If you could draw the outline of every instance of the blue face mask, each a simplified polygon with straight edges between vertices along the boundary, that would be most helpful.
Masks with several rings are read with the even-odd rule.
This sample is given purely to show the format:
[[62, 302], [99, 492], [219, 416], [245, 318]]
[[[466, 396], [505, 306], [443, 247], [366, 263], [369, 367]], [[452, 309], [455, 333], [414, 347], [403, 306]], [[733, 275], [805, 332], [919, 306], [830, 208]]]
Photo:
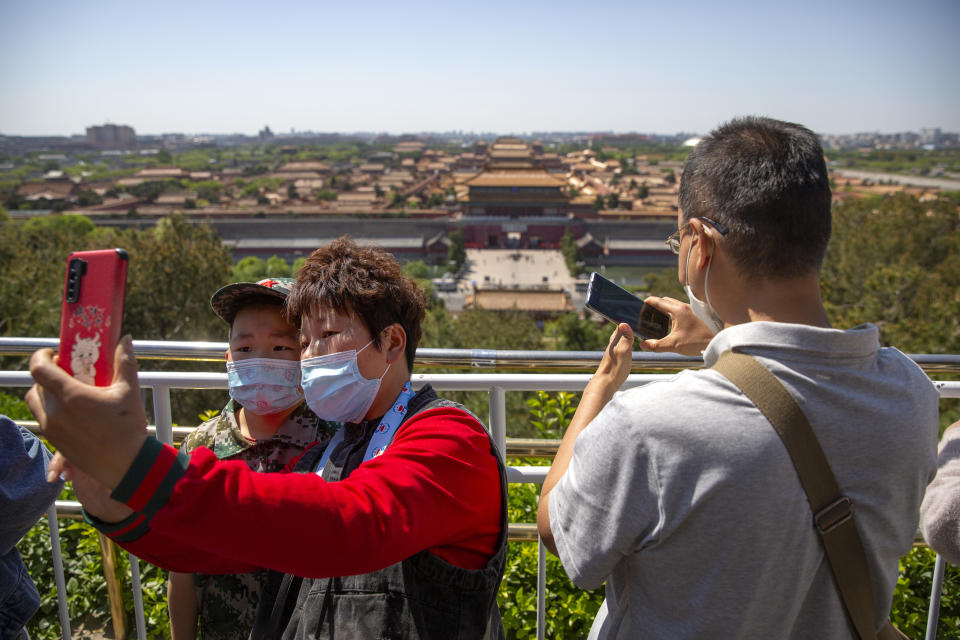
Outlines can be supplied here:
[[226, 363], [230, 396], [242, 406], [244, 410], [257, 415], [269, 415], [281, 412], [298, 404], [303, 398], [300, 388], [299, 362], [294, 361], [266, 358], [254, 358], [237, 361], [230, 361]]
[[357, 423], [361, 421], [374, 402], [382, 380], [389, 369], [390, 363], [379, 378], [367, 379], [359, 372], [357, 355], [374, 342], [372, 340], [359, 350], [349, 350], [301, 360], [301, 383], [307, 404], [314, 413], [323, 420], [332, 422]]

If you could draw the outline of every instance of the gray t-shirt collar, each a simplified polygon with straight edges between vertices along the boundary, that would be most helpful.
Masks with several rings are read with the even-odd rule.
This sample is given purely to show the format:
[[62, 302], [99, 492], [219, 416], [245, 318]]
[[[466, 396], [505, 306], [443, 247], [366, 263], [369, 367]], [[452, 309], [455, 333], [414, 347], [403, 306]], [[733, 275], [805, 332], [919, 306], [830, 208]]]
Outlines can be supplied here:
[[875, 325], [868, 323], [861, 324], [849, 330], [843, 330], [777, 322], [758, 321], [731, 326], [716, 334], [703, 353], [705, 367], [711, 367], [722, 353], [729, 350], [741, 351], [746, 350], [753, 352], [752, 347], [765, 351], [787, 348], [793, 353], [806, 352], [819, 358], [842, 357], [864, 357], [875, 353], [879, 347], [879, 331]]

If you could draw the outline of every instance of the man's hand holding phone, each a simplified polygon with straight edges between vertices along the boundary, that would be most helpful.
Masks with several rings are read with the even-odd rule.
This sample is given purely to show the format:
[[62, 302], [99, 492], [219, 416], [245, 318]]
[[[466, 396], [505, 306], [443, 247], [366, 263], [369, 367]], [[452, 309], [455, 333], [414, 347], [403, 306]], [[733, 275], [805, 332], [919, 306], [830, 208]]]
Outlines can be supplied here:
[[713, 334], [707, 326], [694, 315], [689, 304], [667, 297], [662, 297], [649, 296], [643, 301], [648, 305], [668, 315], [671, 320], [669, 333], [661, 339], [645, 339], [640, 341], [639, 345], [641, 349], [656, 352], [670, 352], [690, 356], [699, 356], [713, 338]]
[[615, 323], [627, 323], [641, 339], [640, 347], [645, 350], [657, 352], [671, 352], [691, 356], [699, 356], [713, 337], [709, 328], [693, 314], [690, 305], [671, 298], [648, 297], [643, 300], [594, 271], [590, 278], [585, 304], [587, 308]]
[[664, 338], [670, 330], [670, 319], [651, 305], [647, 305], [635, 295], [596, 272], [592, 272], [590, 277], [584, 304], [586, 308], [597, 313], [615, 324], [624, 323], [628, 324], [634, 333], [643, 337]]

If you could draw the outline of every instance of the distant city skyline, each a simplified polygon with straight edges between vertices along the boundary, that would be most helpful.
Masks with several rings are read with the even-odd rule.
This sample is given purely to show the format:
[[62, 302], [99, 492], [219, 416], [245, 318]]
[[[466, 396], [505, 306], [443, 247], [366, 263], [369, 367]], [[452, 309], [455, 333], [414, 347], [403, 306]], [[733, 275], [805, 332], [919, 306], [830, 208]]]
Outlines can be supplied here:
[[0, 135], [83, 135], [87, 126], [109, 123], [132, 126], [138, 134], [254, 134], [267, 124], [277, 134], [299, 131], [393, 134], [458, 131], [495, 134], [521, 134], [536, 131], [604, 131], [660, 134], [703, 133], [735, 115], [759, 114], [800, 122], [821, 134], [894, 133], [941, 127], [944, 132], [960, 132], [960, 37], [960, 3], [955, 0], [812, 2], [799, 6], [753, 0], [730, 3], [569, 2], [533, 3], [491, 2], [461, 6], [433, 1], [402, 3], [202, 2], [171, 1], [161, 7], [108, 0], [81, 4], [0, 2], [5, 37], [0, 43]]
[[[574, 129], [542, 131], [538, 130], [522, 131], [478, 131], [462, 129], [409, 131], [366, 130], [348, 131], [329, 131], [301, 129], [279, 130], [275, 131], [268, 124], [264, 126], [270, 129], [269, 139], [280, 139], [340, 136], [346, 139], [370, 137], [400, 138], [405, 137], [452, 139], [462, 138], [468, 140], [478, 139], [491, 140], [503, 137], [517, 137], [523, 139], [556, 138], [582, 138], [594, 136], [647, 136], [657, 139], [696, 138], [709, 132], [688, 130], [666, 131], [653, 131], [597, 129], [592, 130]], [[113, 126], [134, 129], [136, 138], [155, 139], [172, 139], [180, 136], [188, 138], [211, 139], [240, 137], [257, 138], [259, 132], [227, 131], [218, 132], [208, 131], [183, 131], [143, 132], [128, 124], [108, 121], [89, 125], [85, 129]], [[895, 131], [880, 131], [814, 132], [828, 138], [840, 137], [873, 136], [884, 138], [905, 134], [918, 134], [934, 131], [955, 137], [960, 132], [938, 127], [918, 127]], [[84, 133], [18, 134], [0, 131], [0, 136], [31, 138], [90, 138]]]

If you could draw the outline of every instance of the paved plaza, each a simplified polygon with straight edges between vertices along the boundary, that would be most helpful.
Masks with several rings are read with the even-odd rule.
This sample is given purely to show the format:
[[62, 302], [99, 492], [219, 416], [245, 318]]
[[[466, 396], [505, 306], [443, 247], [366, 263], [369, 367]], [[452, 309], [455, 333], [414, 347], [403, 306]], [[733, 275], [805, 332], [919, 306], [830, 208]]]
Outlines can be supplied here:
[[528, 289], [546, 286], [552, 289], [563, 289], [567, 291], [575, 308], [582, 308], [584, 295], [575, 290], [575, 279], [571, 277], [561, 252], [553, 250], [525, 250], [467, 249], [466, 254], [465, 270], [455, 292], [437, 292], [449, 310], [456, 311], [462, 309], [467, 294], [472, 293], [474, 288], [507, 288]]
[[469, 288], [490, 286], [510, 288], [528, 288], [540, 285], [547, 285], [553, 288], [573, 289], [574, 280], [570, 275], [562, 255], [559, 251], [549, 250], [520, 250], [468, 249], [466, 253], [467, 268], [461, 282]]

